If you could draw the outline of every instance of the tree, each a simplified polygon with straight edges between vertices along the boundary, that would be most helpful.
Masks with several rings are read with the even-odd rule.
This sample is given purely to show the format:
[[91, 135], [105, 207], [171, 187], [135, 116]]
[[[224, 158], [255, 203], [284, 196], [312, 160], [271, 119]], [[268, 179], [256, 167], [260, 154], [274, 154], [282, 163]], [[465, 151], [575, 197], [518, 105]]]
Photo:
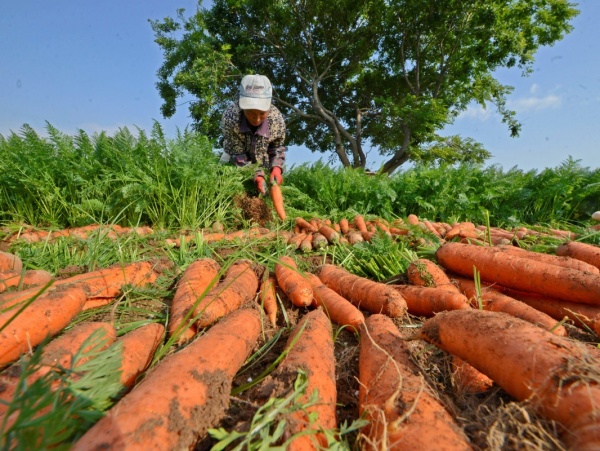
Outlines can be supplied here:
[[383, 155], [390, 156], [380, 170], [390, 174], [408, 160], [432, 160], [424, 154], [435, 149], [446, 149], [439, 157], [457, 160], [484, 161], [490, 154], [468, 139], [440, 137], [436, 132], [448, 124], [473, 101], [484, 105], [493, 104], [507, 125], [512, 136], [518, 136], [520, 126], [513, 112], [506, 107], [506, 97], [513, 88], [500, 84], [492, 74], [500, 67], [517, 67], [526, 75], [531, 69], [535, 54], [541, 46], [553, 44], [571, 30], [570, 21], [578, 12], [567, 0], [407, 0], [277, 0], [270, 2], [255, 0], [215, 0], [210, 9], [200, 9], [186, 20], [183, 9], [178, 11], [178, 20], [152, 21], [157, 43], [164, 49], [165, 60], [158, 72], [158, 89], [164, 101], [162, 112], [166, 118], [175, 112], [177, 99], [187, 92], [195, 98], [188, 107], [197, 129], [214, 138], [218, 137], [220, 113], [235, 95], [241, 76], [249, 72], [268, 75], [275, 88], [274, 99], [288, 117], [289, 143], [304, 145], [313, 151], [328, 152], [334, 151], [343, 165], [363, 168], [367, 165], [365, 146], [375, 147]]

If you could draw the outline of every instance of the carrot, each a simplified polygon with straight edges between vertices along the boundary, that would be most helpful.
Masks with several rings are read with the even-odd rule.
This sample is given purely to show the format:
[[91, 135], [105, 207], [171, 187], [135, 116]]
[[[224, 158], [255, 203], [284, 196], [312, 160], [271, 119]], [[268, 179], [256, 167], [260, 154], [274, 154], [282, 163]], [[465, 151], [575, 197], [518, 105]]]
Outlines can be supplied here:
[[259, 314], [253, 309], [240, 309], [229, 314], [200, 337], [181, 350], [164, 358], [131, 392], [126, 395], [97, 423], [78, 440], [73, 447], [73, 451], [97, 449], [158, 449], [162, 450], [191, 449], [200, 437], [204, 436], [208, 428], [216, 426], [227, 410], [230, 400], [229, 396], [233, 378], [250, 353], [260, 333], [261, 325]]
[[454, 384], [460, 393], [464, 393], [473, 394], [487, 392], [493, 385], [494, 381], [484, 374], [480, 372], [467, 362], [456, 356], [452, 356], [451, 362], [452, 368], [452, 379]]
[[306, 307], [312, 304], [313, 296], [313, 291], [310, 282], [299, 273], [295, 261], [290, 257], [286, 256], [282, 256], [275, 265], [275, 273], [278, 285], [294, 305], [298, 307]]
[[240, 308], [243, 304], [251, 300], [257, 294], [258, 286], [258, 278], [252, 267], [251, 261], [242, 259], [235, 262], [229, 267], [223, 280], [209, 291], [204, 298], [202, 298], [195, 308], [194, 312], [194, 316], [198, 318], [196, 322], [197, 327], [206, 327], [212, 324], [218, 319], [235, 310]]
[[286, 215], [285, 211], [283, 198], [280, 186], [276, 183], [272, 183], [270, 191], [272, 200], [273, 200], [274, 207], [277, 213], [281, 220], [286, 220]]
[[156, 350], [163, 338], [165, 329], [162, 324], [155, 323], [151, 323], [140, 327], [124, 335], [117, 340], [113, 346], [118, 346], [122, 347], [122, 357], [120, 369], [121, 372], [120, 381], [125, 387], [130, 388], [134, 386], [138, 376], [144, 372], [149, 365]]
[[578, 259], [565, 256], [561, 256], [531, 251], [516, 246], [508, 245], [501, 245], [496, 248], [513, 255], [551, 264], [563, 267], [570, 268], [594, 274], [600, 274], [600, 269], [590, 264]]
[[313, 247], [313, 240], [314, 236], [313, 233], [308, 233], [305, 238], [301, 241], [299, 248], [301, 251], [307, 253], [312, 251]]
[[[487, 286], [481, 286], [481, 298], [483, 309], [491, 311], [502, 312], [529, 322], [547, 330], [553, 331], [554, 334], [561, 336], [566, 336], [567, 332], [563, 325], [558, 325], [555, 319], [548, 315], [518, 300], [506, 295], [491, 287]], [[457, 277], [456, 279], [462, 291], [471, 301], [472, 306], [478, 308], [477, 294], [474, 281], [463, 277]]]
[[406, 311], [407, 307], [406, 302], [400, 293], [391, 286], [354, 275], [342, 268], [329, 264], [320, 267], [317, 274], [320, 279], [329, 287], [348, 300], [357, 307], [373, 313], [382, 313], [392, 317], [401, 317]]
[[0, 335], [0, 366], [15, 360], [22, 354], [43, 341], [46, 337], [55, 335], [68, 325], [71, 321], [81, 310], [86, 300], [86, 294], [82, 289], [76, 286], [68, 286], [59, 288], [37, 298], [15, 317], [16, 309], [0, 314]]
[[458, 293], [461, 291], [452, 282], [444, 270], [432, 261], [424, 258], [419, 258], [419, 259], [412, 261], [407, 268], [407, 274], [409, 282], [414, 285], [426, 287], [435, 287]]
[[260, 295], [261, 305], [270, 321], [273, 326], [276, 326], [277, 314], [278, 309], [277, 305], [276, 290], [276, 280], [274, 276], [269, 274], [268, 270], [266, 270], [261, 282], [260, 291]]
[[339, 241], [339, 233], [329, 226], [325, 225], [322, 225], [319, 229], [318, 231], [326, 238], [329, 243], [334, 244], [338, 243]]
[[287, 241], [288, 244], [294, 249], [298, 249], [300, 246], [302, 242], [307, 236], [308, 234], [305, 232], [300, 232], [300, 233], [292, 235]]
[[350, 230], [349, 223], [348, 219], [344, 218], [342, 218], [341, 220], [340, 218], [339, 224], [340, 230], [343, 235], [347, 235]]
[[424, 220], [423, 223], [430, 232], [439, 238], [442, 238], [442, 236], [440, 232], [434, 226], [430, 221]]
[[418, 368], [411, 361], [409, 349], [391, 319], [383, 315], [375, 314], [368, 318], [362, 330], [359, 360], [359, 412], [371, 423], [361, 430], [365, 437], [365, 446], [361, 449], [372, 450], [430, 450], [434, 449], [455, 450], [471, 450], [469, 442], [450, 414], [443, 406], [420, 374]]
[[309, 222], [303, 218], [299, 217], [295, 217], [295, 223], [300, 229], [301, 230], [305, 230], [311, 232], [315, 232], [317, 229]]
[[181, 345], [194, 337], [197, 331], [193, 315], [194, 308], [199, 299], [207, 292], [213, 282], [218, 282], [218, 278], [220, 267], [218, 263], [214, 260], [209, 258], [203, 258], [193, 262], [187, 267], [178, 283], [171, 305], [170, 314], [168, 324], [168, 333], [169, 337], [177, 336], [177, 343]]
[[362, 215], [358, 214], [354, 216], [354, 224], [358, 231], [363, 232], [367, 232], [367, 228], [366, 223]]
[[460, 293], [447, 290], [443, 288], [406, 285], [391, 285], [400, 292], [406, 302], [409, 313], [419, 316], [433, 316], [435, 313], [446, 310], [465, 309], [471, 308], [468, 300], [466, 296]]
[[366, 231], [365, 232], [361, 232], [361, 235], [364, 241], [370, 242], [375, 234], [374, 232]]
[[314, 274], [306, 274], [312, 286], [314, 294], [313, 303], [313, 307], [322, 307], [331, 320], [335, 323], [342, 326], [348, 325], [357, 332], [360, 326], [365, 320], [364, 315], [352, 304], [333, 290], [329, 288]]
[[356, 244], [360, 242], [364, 242], [361, 232], [357, 231], [351, 231], [348, 235], [347, 239], [350, 244]]
[[11, 287], [16, 287], [20, 289], [28, 287], [34, 287], [44, 285], [51, 281], [53, 279], [53, 275], [49, 272], [44, 270], [27, 270], [23, 271], [6, 271], [0, 272], [0, 292], [4, 292]]
[[392, 235], [403, 236], [408, 235], [409, 231], [408, 229], [395, 227], [390, 227], [389, 230]]
[[482, 281], [499, 284], [507, 287], [529, 292], [544, 294], [566, 300], [591, 304], [600, 305], [600, 276], [568, 268], [564, 268], [511, 255], [492, 247], [487, 247], [451, 242], [447, 242], [439, 247], [435, 254], [439, 264], [449, 270], [465, 277], [473, 277], [473, 267], [479, 270]]
[[21, 272], [23, 266], [22, 261], [19, 256], [8, 252], [0, 251], [0, 271], [12, 271]]
[[558, 247], [556, 253], [560, 256], [566, 256], [583, 261], [599, 269], [600, 269], [600, 247], [585, 243], [570, 241], [559, 246]]
[[520, 319], [498, 312], [481, 311], [473, 309], [443, 312], [426, 321], [420, 331], [421, 338], [466, 361], [485, 374], [517, 400], [528, 400], [544, 416], [564, 426], [563, 439], [570, 449], [587, 450], [600, 449], [600, 425], [598, 407], [600, 403], [600, 371], [596, 360], [583, 343], [578, 343], [564, 337], [560, 337]]
[[419, 221], [420, 223], [418, 216], [414, 214], [409, 214], [407, 217], [407, 223], [414, 226], [419, 225]]
[[[273, 380], [280, 383], [270, 383], [273, 381], [265, 381], [261, 396], [268, 397], [280, 396], [292, 387], [300, 369], [305, 372], [307, 379], [307, 387], [304, 394], [297, 402], [301, 404], [307, 403], [316, 390], [319, 399], [317, 403], [305, 409], [294, 412], [288, 415], [285, 435], [289, 436], [305, 431], [311, 426], [314, 432], [310, 435], [303, 435], [293, 439], [287, 448], [288, 451], [307, 450], [318, 449], [318, 444], [322, 447], [327, 447], [327, 441], [323, 433], [315, 433], [319, 429], [333, 429], [337, 427], [336, 410], [337, 393], [335, 375], [335, 365], [334, 348], [331, 323], [326, 314], [320, 308], [310, 312], [303, 316], [294, 328], [286, 344], [287, 354], [272, 376]], [[314, 423], [309, 426], [309, 415], [313, 416], [317, 415]]]

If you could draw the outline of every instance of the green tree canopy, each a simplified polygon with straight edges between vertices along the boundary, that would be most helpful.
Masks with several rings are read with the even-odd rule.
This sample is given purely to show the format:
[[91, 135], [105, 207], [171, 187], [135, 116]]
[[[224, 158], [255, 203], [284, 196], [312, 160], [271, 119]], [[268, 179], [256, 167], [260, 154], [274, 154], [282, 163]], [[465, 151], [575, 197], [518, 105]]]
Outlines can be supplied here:
[[274, 86], [274, 100], [287, 117], [290, 144], [304, 145], [313, 151], [334, 152], [345, 167], [365, 167], [367, 163], [364, 148], [369, 145], [388, 158], [380, 170], [390, 174], [407, 160], [484, 161], [490, 154], [471, 139], [439, 136], [436, 132], [452, 122], [473, 100], [484, 106], [494, 105], [512, 136], [518, 136], [520, 126], [513, 111], [506, 107], [506, 97], [513, 89], [494, 79], [494, 70], [503, 67], [520, 69], [525, 76], [531, 69], [535, 54], [541, 46], [551, 45], [571, 30], [570, 20], [579, 12], [567, 0], [365, 0], [295, 0], [266, 2], [257, 0], [215, 0], [210, 9], [199, 7], [195, 14], [185, 18], [185, 10], [178, 10], [177, 18], [151, 22], [157, 42], [164, 52], [164, 61], [158, 72], [157, 86], [163, 100], [162, 113], [167, 118], [175, 113], [179, 97], [190, 95], [189, 109], [195, 128], [213, 138], [218, 137], [220, 117], [227, 104], [235, 98], [241, 77], [249, 72], [268, 75]]

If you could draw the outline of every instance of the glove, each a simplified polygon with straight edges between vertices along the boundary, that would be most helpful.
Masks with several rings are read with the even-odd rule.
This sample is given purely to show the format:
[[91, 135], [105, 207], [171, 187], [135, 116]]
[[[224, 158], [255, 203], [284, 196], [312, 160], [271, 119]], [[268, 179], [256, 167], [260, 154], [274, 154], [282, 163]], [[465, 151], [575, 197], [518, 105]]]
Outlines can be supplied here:
[[275, 180], [279, 186], [283, 183], [282, 171], [280, 167], [273, 167], [271, 171], [270, 177], [270, 181], [272, 184]]
[[267, 189], [266, 183], [264, 177], [262, 176], [257, 176], [255, 180], [259, 193], [266, 195]]

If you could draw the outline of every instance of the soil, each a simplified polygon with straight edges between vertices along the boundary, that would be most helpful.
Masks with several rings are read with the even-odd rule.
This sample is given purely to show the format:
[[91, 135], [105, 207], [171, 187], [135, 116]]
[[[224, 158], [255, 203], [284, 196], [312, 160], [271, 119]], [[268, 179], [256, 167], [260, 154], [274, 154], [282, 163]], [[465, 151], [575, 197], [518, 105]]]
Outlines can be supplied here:
[[255, 197], [244, 193], [243, 195], [237, 196], [234, 200], [236, 206], [241, 209], [243, 218], [247, 221], [263, 226], [272, 221], [273, 215], [272, 211], [261, 197]]

